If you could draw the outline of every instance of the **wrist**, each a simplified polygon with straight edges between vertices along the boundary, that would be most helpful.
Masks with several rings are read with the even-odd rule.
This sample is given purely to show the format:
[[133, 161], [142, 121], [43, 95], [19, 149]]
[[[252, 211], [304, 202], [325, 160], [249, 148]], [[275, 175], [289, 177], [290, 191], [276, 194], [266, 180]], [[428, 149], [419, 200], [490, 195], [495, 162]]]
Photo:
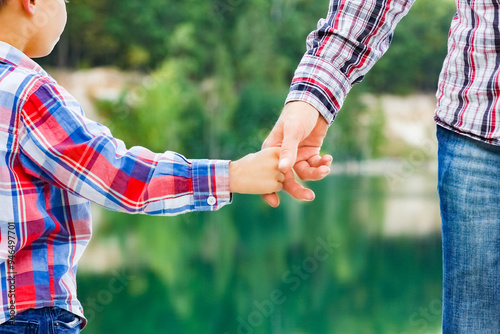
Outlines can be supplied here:
[[[330, 125], [333, 121], [333, 115], [332, 111], [325, 106], [320, 100], [318, 100], [314, 94], [306, 93], [303, 92], [291, 91], [285, 102], [285, 110], [288, 105], [295, 105], [296, 107], [300, 106], [302, 112], [316, 115], [319, 117], [324, 119], [326, 123]], [[335, 111], [335, 116], [337, 113]]]
[[239, 169], [239, 165], [238, 161], [230, 161], [229, 164], [229, 188], [231, 193], [238, 192], [238, 177], [237, 177]]

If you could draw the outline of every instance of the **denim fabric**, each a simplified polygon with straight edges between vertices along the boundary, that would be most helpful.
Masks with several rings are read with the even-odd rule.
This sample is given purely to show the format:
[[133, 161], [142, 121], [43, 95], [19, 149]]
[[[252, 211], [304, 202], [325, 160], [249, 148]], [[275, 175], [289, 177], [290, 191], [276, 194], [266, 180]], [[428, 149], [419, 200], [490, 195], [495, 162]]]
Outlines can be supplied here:
[[44, 307], [46, 308], [30, 309], [25, 311], [17, 315], [14, 321], [8, 321], [0, 325], [0, 334], [76, 334], [80, 333], [80, 329], [81, 319], [75, 315], [63, 309], [56, 307]]
[[439, 165], [438, 188], [440, 199], [442, 226], [443, 254], [443, 334], [500, 334], [500, 146], [489, 145], [456, 133], [438, 126], [437, 134], [439, 145]]

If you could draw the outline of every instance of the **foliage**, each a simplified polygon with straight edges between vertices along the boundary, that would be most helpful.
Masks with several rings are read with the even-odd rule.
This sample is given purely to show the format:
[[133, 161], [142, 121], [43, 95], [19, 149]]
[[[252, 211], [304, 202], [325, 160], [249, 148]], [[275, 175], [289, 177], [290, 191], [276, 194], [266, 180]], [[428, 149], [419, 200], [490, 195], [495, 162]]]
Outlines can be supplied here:
[[202, 142], [204, 138], [204, 121], [203, 104], [196, 85], [184, 75], [186, 66], [185, 62], [174, 60], [168, 60], [160, 68], [149, 77], [143, 80], [142, 86], [133, 88], [117, 102], [101, 101], [99, 107], [103, 121], [109, 125], [114, 135], [118, 138], [125, 140], [128, 145], [138, 145], [145, 146], [157, 152], [162, 152], [168, 149], [181, 152], [190, 151], [194, 153], [196, 148], [190, 149], [190, 145], [194, 142]]

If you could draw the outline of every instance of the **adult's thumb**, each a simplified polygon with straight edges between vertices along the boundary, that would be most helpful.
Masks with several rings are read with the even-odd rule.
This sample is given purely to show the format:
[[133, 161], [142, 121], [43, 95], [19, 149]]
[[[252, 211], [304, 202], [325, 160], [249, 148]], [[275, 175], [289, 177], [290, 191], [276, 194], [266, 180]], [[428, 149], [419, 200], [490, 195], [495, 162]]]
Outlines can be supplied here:
[[298, 128], [292, 127], [286, 127], [284, 133], [280, 154], [279, 165], [279, 170], [284, 173], [288, 172], [292, 168], [295, 163], [297, 156], [298, 145], [299, 145], [301, 138], [299, 133]]

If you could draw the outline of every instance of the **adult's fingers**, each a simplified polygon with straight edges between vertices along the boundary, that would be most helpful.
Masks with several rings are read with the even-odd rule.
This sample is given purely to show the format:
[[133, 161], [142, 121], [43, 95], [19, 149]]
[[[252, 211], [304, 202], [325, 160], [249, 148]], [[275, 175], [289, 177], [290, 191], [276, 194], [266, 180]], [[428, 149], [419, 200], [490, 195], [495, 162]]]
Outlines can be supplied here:
[[333, 158], [331, 155], [327, 154], [323, 156], [317, 155], [313, 156], [307, 160], [310, 166], [313, 167], [325, 166], [330, 167], [333, 160]]
[[287, 191], [289, 194], [298, 200], [312, 201], [316, 197], [313, 191], [307, 188], [306, 188], [296, 181], [293, 175], [293, 171], [291, 170], [285, 174], [286, 179], [283, 183], [283, 190]]
[[307, 161], [301, 161], [294, 165], [294, 169], [297, 175], [301, 180], [308, 181], [315, 181], [320, 180], [327, 176], [330, 172], [330, 168], [326, 166], [322, 165], [315, 167], [311, 167]]
[[322, 156], [316, 155], [305, 161], [300, 161], [294, 165], [294, 170], [299, 178], [302, 180], [314, 181], [323, 179], [325, 177], [330, 173], [330, 166], [333, 158], [329, 155]]
[[273, 194], [268, 194], [262, 195], [263, 199], [271, 206], [274, 207], [278, 207], [280, 203], [280, 201], [278, 195], [275, 193], [271, 193]]
[[320, 160], [318, 161], [316, 166], [324, 165], [325, 166], [330, 167], [332, 163], [333, 159], [333, 157], [331, 155], [327, 154], [323, 156], [322, 156]]
[[[296, 181], [292, 169], [285, 174], [285, 179], [283, 182], [283, 190], [289, 193], [293, 197], [298, 200], [312, 201], [316, 197], [313, 191], [305, 187]], [[280, 203], [279, 196], [275, 193], [262, 195], [263, 199], [272, 207], [278, 207]]]
[[291, 170], [296, 161], [297, 157], [297, 152], [300, 142], [303, 138], [303, 130], [300, 123], [295, 122], [291, 122], [284, 125], [283, 134], [283, 139], [281, 147], [279, 166], [280, 171], [285, 173]]

